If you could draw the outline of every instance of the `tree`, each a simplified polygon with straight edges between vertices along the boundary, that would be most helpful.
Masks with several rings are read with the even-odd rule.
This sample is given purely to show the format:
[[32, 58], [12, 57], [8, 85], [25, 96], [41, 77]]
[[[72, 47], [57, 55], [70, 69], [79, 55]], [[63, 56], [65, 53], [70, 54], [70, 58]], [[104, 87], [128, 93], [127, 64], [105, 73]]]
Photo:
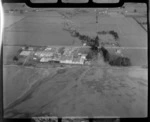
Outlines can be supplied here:
[[96, 53], [98, 53], [99, 41], [99, 37], [97, 35], [94, 39], [90, 39], [88, 45], [92, 48], [90, 49]]
[[108, 51], [107, 52], [107, 48], [106, 50], [103, 46], [100, 48], [100, 50], [103, 56], [105, 62], [108, 62], [110, 58], [110, 55]]
[[87, 60], [92, 60], [96, 58], [97, 58], [97, 52], [95, 52], [92, 50], [89, 52], [88, 53], [86, 57]]
[[91, 51], [87, 54], [86, 58], [87, 60], [91, 60], [93, 58], [92, 55]]
[[113, 35], [116, 40], [119, 39], [118, 33], [112, 30], [108, 32], [110, 33], [109, 34]]
[[113, 66], [131, 66], [131, 62], [129, 58], [125, 57], [119, 57], [121, 56], [118, 57], [113, 59], [109, 61], [109, 64]]
[[95, 46], [99, 47], [99, 39], [98, 34], [95, 38], [94, 43], [95, 41]]
[[122, 60], [122, 66], [131, 66], [131, 62], [129, 58], [125, 57], [123, 57]]
[[79, 35], [79, 32], [75, 31], [75, 37], [79, 37], [80, 33]]
[[13, 61], [18, 61], [18, 57], [16, 56], [14, 56], [13, 59]]

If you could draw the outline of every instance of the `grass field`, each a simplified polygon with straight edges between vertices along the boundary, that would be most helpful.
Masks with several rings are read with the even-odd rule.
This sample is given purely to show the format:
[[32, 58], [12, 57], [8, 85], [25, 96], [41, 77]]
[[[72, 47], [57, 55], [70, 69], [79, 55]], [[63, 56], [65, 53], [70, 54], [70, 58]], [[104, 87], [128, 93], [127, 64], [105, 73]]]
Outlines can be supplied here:
[[16, 48], [9, 46], [3, 46], [3, 62], [4, 66], [6, 64], [12, 64], [13, 60], [13, 57], [16, 56], [17, 56], [18, 52], [18, 50], [22, 47], [18, 46], [14, 47]]
[[[41, 13], [36, 16], [32, 17], [30, 16], [23, 19], [16, 24], [14, 24], [8, 28], [4, 35], [4, 44], [13, 45], [17, 44], [24, 45], [22, 44], [35, 45], [72, 45], [74, 38], [73, 38], [65, 31], [63, 31], [63, 24], [62, 24], [65, 20], [60, 16], [50, 16], [40, 17], [40, 15], [44, 15]], [[95, 24], [94, 16], [89, 15], [91, 16], [81, 16], [72, 18], [72, 22], [77, 26], [79, 30], [84, 32], [96, 33], [97, 31], [108, 30], [113, 30], [117, 32], [118, 32], [120, 39], [121, 46], [126, 47], [130, 46], [137, 47], [147, 47], [147, 32], [144, 31], [136, 22], [136, 21], [131, 18], [121, 17], [109, 17], [111, 16], [105, 17], [99, 17], [99, 24]], [[78, 44], [76, 45], [81, 45], [81, 44], [78, 39], [77, 41], [74, 41]], [[47, 18], [52, 18], [50, 19]]]
[[[65, 46], [75, 45], [73, 46], [81, 45], [81, 41], [77, 38], [72, 37], [69, 32], [63, 30], [63, 24], [66, 20], [56, 11], [52, 11], [54, 12], [41, 12], [37, 13], [33, 16], [32, 17], [30, 14], [20, 21], [16, 23], [15, 23], [8, 27], [4, 34], [4, 44], [9, 46], [18, 45], [16, 46], [23, 45], [43, 46], [50, 45], [67, 45]], [[82, 34], [87, 34], [91, 36], [96, 36], [96, 32], [101, 31], [108, 31], [113, 30], [118, 33], [119, 37], [119, 42], [121, 46], [125, 48], [125, 52], [123, 52], [125, 55], [130, 57], [132, 61], [133, 66], [139, 66], [146, 65], [147, 63], [147, 33], [133, 18], [129, 17], [122, 17], [118, 16], [118, 17], [100, 15], [99, 18], [99, 24], [96, 24], [94, 19], [94, 15], [90, 14], [88, 15], [86, 12], [86, 16], [77, 15], [77, 17], [74, 17], [70, 20], [73, 25], [72, 26], [77, 28], [78, 31]], [[137, 52], [140, 52], [136, 55], [135, 55], [137, 50]]]
[[[137, 67], [143, 66], [147, 66], [148, 64], [148, 58], [146, 57], [148, 57], [147, 53], [148, 53], [147, 49], [141, 48], [142, 49], [137, 48], [133, 48], [129, 47], [131, 48], [126, 49], [128, 48], [125, 48], [121, 50], [123, 55], [123, 56], [127, 57], [131, 60], [132, 66], [139, 66]], [[112, 48], [113, 49], [109, 48], [108, 51], [112, 54], [114, 54], [116, 50]]]
[[[44, 79], [42, 78], [45, 77], [49, 73], [54, 74], [52, 73], [56, 71], [54, 69], [49, 72], [47, 70], [41, 69], [28, 68], [16, 66], [14, 66], [7, 65], [3, 67], [3, 84], [4, 100], [4, 107], [5, 109], [7, 105], [15, 101], [17, 98], [21, 97], [21, 95], [27, 91], [28, 90], [29, 90], [32, 85], [33, 84], [38, 80]], [[8, 76], [9, 73], [9, 78]]]
[[[68, 32], [63, 30], [63, 23], [69, 20], [73, 27], [75, 27], [82, 33], [88, 33], [92, 35], [99, 31], [106, 31], [113, 30], [118, 33], [121, 47], [124, 47], [123, 54], [131, 59], [132, 65], [138, 67], [124, 68], [119, 68], [107, 66], [108, 67], [88, 67], [80, 66], [61, 69], [55, 68], [31, 68], [8, 65], [3, 65], [4, 69], [4, 78], [3, 82], [4, 86], [4, 112], [5, 117], [22, 117], [37, 116], [41, 114], [55, 115], [60, 117], [65, 116], [110, 116], [133, 117], [143, 117], [147, 116], [147, 69], [139, 68], [140, 66], [147, 65], [147, 32], [132, 18], [117, 14], [107, 15], [99, 15], [99, 24], [96, 24], [94, 9], [90, 9], [91, 13], [79, 14], [67, 20], [62, 14], [68, 15], [67, 12], [73, 9], [60, 9], [52, 12], [50, 11], [28, 12], [19, 17], [15, 13], [6, 26], [4, 33], [4, 37], [3, 44], [4, 42], [3, 59], [4, 63], [6, 63], [14, 56], [18, 49], [18, 46], [23, 45], [45, 46], [60, 45], [64, 45], [68, 46], [73, 45], [81, 45], [81, 41], [72, 37]], [[10, 15], [6, 14], [6, 18], [10, 18]]]
[[[87, 116], [91, 117], [96, 116], [110, 116], [133, 117], [142, 117], [146, 116], [147, 106], [147, 78], [148, 74], [146, 69], [137, 69], [107, 68], [99, 68], [95, 67], [91, 68], [85, 67], [76, 67], [72, 68], [57, 69], [57, 73], [52, 69], [37, 70], [24, 69], [20, 69], [16, 75], [10, 73], [9, 79], [14, 79], [12, 80], [4, 79], [5, 86], [4, 95], [6, 96], [5, 101], [10, 102], [11, 99], [15, 101], [5, 109], [5, 117], [16, 117], [23, 116], [21, 117], [37, 116], [46, 113], [47, 115], [63, 117], [61, 116]], [[35, 78], [35, 82], [29, 90], [18, 99], [13, 99], [22, 94], [28, 82], [30, 77], [34, 78], [31, 81]], [[6, 74], [12, 70], [14, 71], [13, 67], [11, 68], [6, 68]], [[18, 82], [20, 87], [16, 86], [14, 82]], [[24, 77], [22, 81], [20, 81], [20, 76]], [[41, 73], [44, 71], [46, 73]], [[25, 115], [28, 113], [28, 116]]]
[[4, 27], [9, 27], [13, 24], [18, 22], [19, 21], [20, 21], [25, 17], [20, 15], [19, 16], [15, 16], [8, 14], [6, 14], [4, 18], [5, 22], [4, 20]]
[[[4, 74], [3, 79], [4, 83], [3, 81], [4, 98], [4, 108], [10, 103], [15, 101], [17, 98], [17, 97], [21, 96], [23, 92], [28, 89], [29, 85], [27, 81], [27, 78], [25, 77], [29, 77], [28, 78], [37, 71], [33, 70], [23, 69], [22, 68], [16, 67], [10, 67], [8, 66], [7, 68], [7, 66], [3, 68], [3, 72]], [[18, 76], [22, 77], [21, 78], [21, 81], [20, 78]], [[9, 73], [9, 78], [8, 76]]]

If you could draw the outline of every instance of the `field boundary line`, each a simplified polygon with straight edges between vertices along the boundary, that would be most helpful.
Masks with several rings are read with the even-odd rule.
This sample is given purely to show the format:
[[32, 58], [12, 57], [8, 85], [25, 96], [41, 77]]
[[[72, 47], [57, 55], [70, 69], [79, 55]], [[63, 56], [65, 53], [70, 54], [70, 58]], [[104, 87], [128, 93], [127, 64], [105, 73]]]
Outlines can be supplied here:
[[147, 32], [148, 32], [138, 20], [134, 17], [132, 17], [134, 21], [135, 20], [143, 29], [144, 30]]
[[16, 24], [16, 23], [21, 21], [27, 17], [25, 15], [23, 18], [18, 21], [17, 21], [13, 23], [7, 27], [3, 28], [6, 29], [7, 32], [7, 29], [12, 28], [10, 27]]
[[[71, 45], [50, 45], [52, 46], [48, 45], [43, 46], [35, 45], [28, 45], [30, 48], [30, 46], [33, 47], [48, 47], [46, 46], [53, 47], [80, 47], [78, 48], [83, 47], [83, 48], [86, 47], [90, 47], [88, 46], [81, 46], [83, 45], [78, 46], [74, 45], [75, 46]], [[111, 48], [124, 49], [146, 49], [147, 51], [148, 47], [118, 47], [116, 46], [112, 47], [106, 46], [104, 47], [108, 49]], [[17, 47], [27, 46], [25, 44], [21, 45], [14, 44], [14, 45], [7, 44], [3, 44], [3, 46], [17, 46], [15, 47], [19, 46]]]
[[[98, 65], [100, 66], [96, 65], [91, 66], [89, 65], [83, 65], [82, 67], [90, 67], [88, 68], [98, 67], [96, 68], [100, 67], [98, 68], [109, 69], [113, 69], [118, 70], [125, 69], [129, 69], [133, 70], [134, 69], [139, 70], [143, 70], [148, 68], [142, 68], [142, 66], [137, 66], [123, 67], [117, 67], [113, 66], [115, 67], [111, 66], [102, 66]], [[40, 66], [42, 67], [35, 67], [37, 66], [33, 67], [34, 66], [30, 67], [28, 66], [24, 66], [20, 65], [22, 66], [17, 65], [13, 65], [9, 64], [11, 65], [3, 64], [3, 69], [4, 67], [4, 66], [9, 67], [16, 67], [20, 68], [20, 67], [32, 69], [45, 69], [54, 68], [52, 67], [47, 67], [47, 68]], [[78, 66], [73, 66], [69, 67], [69, 68], [73, 67], [79, 67], [80, 66], [81, 67], [80, 65], [76, 65]], [[56, 66], [55, 68], [57, 69], [62, 68], [58, 66], [59, 67]], [[64, 68], [68, 68], [67, 66], [62, 67]]]

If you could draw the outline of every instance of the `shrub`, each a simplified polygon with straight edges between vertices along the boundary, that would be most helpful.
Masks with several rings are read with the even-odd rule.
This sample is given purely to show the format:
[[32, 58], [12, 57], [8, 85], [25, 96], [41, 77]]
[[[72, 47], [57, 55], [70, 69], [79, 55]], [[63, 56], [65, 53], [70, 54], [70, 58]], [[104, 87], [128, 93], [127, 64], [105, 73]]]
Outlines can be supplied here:
[[79, 32], [75, 32], [75, 37], [79, 37], [80, 33], [79, 35]]
[[107, 62], [112, 66], [131, 66], [131, 62], [129, 58], [125, 57], [123, 57], [115, 55], [110, 54], [109, 51], [102, 46], [99, 50], [99, 51], [103, 56], [105, 62]]
[[19, 60], [17, 56], [14, 56], [13, 59], [13, 61], [18, 61]]
[[108, 32], [110, 33], [109, 34], [113, 35], [116, 40], [119, 39], [118, 33], [112, 30]]
[[108, 62], [110, 57], [110, 55], [108, 51], [106, 50], [108, 49], [106, 49], [102, 46], [99, 50], [102, 54], [105, 62]]
[[23, 62], [18, 62], [17, 65], [23, 65]]
[[91, 60], [93, 58], [92, 53], [88, 53], [86, 57], [87, 60]]
[[131, 66], [131, 62], [129, 58], [125, 57], [123, 57], [122, 62], [122, 66]]
[[104, 31], [101, 31], [97, 32], [97, 34], [107, 34], [109, 32]]
[[131, 62], [129, 58], [125, 57], [117, 57], [117, 58], [110, 61], [109, 62], [110, 65], [115, 66], [131, 66]]
[[96, 56], [97, 58], [97, 52], [95, 52], [92, 50], [89, 52], [88, 53], [86, 57], [87, 60], [91, 60], [95, 58]]
[[84, 39], [84, 35], [80, 35], [79, 38], [81, 40], [83, 40]]

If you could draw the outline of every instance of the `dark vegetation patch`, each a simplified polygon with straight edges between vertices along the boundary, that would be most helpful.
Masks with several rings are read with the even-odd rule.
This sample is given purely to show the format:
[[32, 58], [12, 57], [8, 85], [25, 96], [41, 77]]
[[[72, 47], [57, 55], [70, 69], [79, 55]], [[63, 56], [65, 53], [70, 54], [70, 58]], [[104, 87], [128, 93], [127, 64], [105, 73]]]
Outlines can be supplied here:
[[129, 58], [127, 57], [120, 57], [118, 56], [117, 58], [109, 61], [109, 64], [113, 66], [131, 66], [131, 62]]
[[105, 62], [109, 62], [110, 58], [110, 55], [107, 49], [106, 49], [102, 46], [99, 50], [99, 51], [102, 55], [104, 59]]
[[13, 59], [13, 61], [17, 62], [19, 60], [17, 56], [14, 56]]
[[[117, 40], [119, 39], [119, 37], [117, 33], [118, 32], [112, 31], [114, 30], [106, 31], [100, 31], [96, 33], [99, 34], [95, 37], [91, 37], [87, 35], [80, 34], [77, 30], [70, 27], [69, 28], [65, 28], [66, 31], [70, 32], [71, 36], [75, 37], [80, 39], [83, 45], [85, 43], [86, 45], [90, 47], [90, 51], [87, 53], [87, 57], [86, 57], [88, 61], [95, 61], [93, 60], [97, 59], [99, 53], [101, 53], [104, 59], [104, 61], [112, 66], [131, 66], [131, 62], [129, 58], [127, 57], [123, 57], [118, 55], [114, 55], [110, 54], [108, 50], [102, 46], [103, 44], [104, 46], [105, 42], [102, 42], [98, 35], [103, 34], [109, 34], [113, 35], [113, 36], [115, 39], [117, 43], [118, 44], [119, 44]], [[16, 56], [13, 58], [13, 62], [14, 61], [18, 63], [18, 65], [22, 65], [22, 64], [18, 59]], [[59, 53], [63, 54], [65, 49], [65, 47], [61, 47], [58, 51]], [[49, 64], [53, 64], [54, 65], [59, 64], [59, 62], [49, 62]], [[25, 65], [31, 66], [35, 63], [29, 63], [31, 64], [27, 64]], [[62, 70], [61, 72], [61, 70], [57, 73], [61, 73], [64, 71]], [[25, 46], [25, 49], [28, 49], [28, 46]], [[98, 47], [101, 45], [101, 48]], [[68, 24], [67, 25], [68, 27]]]
[[98, 54], [97, 53], [96, 51], [91, 51], [93, 50], [89, 51], [89, 52], [86, 57], [87, 60], [90, 61], [96, 59]]
[[101, 31], [97, 32], [97, 34], [102, 35], [104, 35], [109, 34], [113, 36], [116, 41], [117, 39], [118, 41], [119, 37], [118, 33], [113, 30], [109, 30], [111, 31]]
[[108, 50], [103, 47], [102, 46], [99, 50], [103, 56], [105, 62], [106, 62], [112, 66], [131, 66], [131, 62], [129, 58], [128, 57], [124, 57], [116, 55], [110, 54]]
[[75, 30], [65, 29], [65, 30], [70, 32], [71, 36], [74, 37], [79, 38], [77, 39], [81, 40], [82, 44], [86, 43], [86, 45], [90, 46], [94, 46], [94, 45], [98, 47], [99, 45], [99, 40], [100, 40], [98, 36], [97, 36], [93, 38], [89, 37], [91, 36], [81, 34], [77, 31]]
[[[79, 33], [81, 32], [78, 32], [74, 27], [70, 27], [72, 26], [68, 23], [65, 23], [65, 27], [64, 30], [69, 32], [71, 36], [79, 39], [79, 41], [80, 39], [82, 44], [87, 44], [85, 45], [90, 46], [95, 49], [97, 47], [100, 45], [111, 45], [115, 44], [116, 46], [120, 46], [119, 41], [118, 43], [119, 37], [118, 33], [113, 30], [107, 31], [101, 31], [97, 32], [97, 36], [96, 37], [92, 37], [92, 39], [90, 36], [82, 34]], [[107, 41], [104, 42], [104, 41], [100, 39], [98, 35], [106, 35], [109, 34], [113, 36], [115, 40], [115, 42], [111, 42]], [[92, 45], [96, 45], [95, 47]]]

